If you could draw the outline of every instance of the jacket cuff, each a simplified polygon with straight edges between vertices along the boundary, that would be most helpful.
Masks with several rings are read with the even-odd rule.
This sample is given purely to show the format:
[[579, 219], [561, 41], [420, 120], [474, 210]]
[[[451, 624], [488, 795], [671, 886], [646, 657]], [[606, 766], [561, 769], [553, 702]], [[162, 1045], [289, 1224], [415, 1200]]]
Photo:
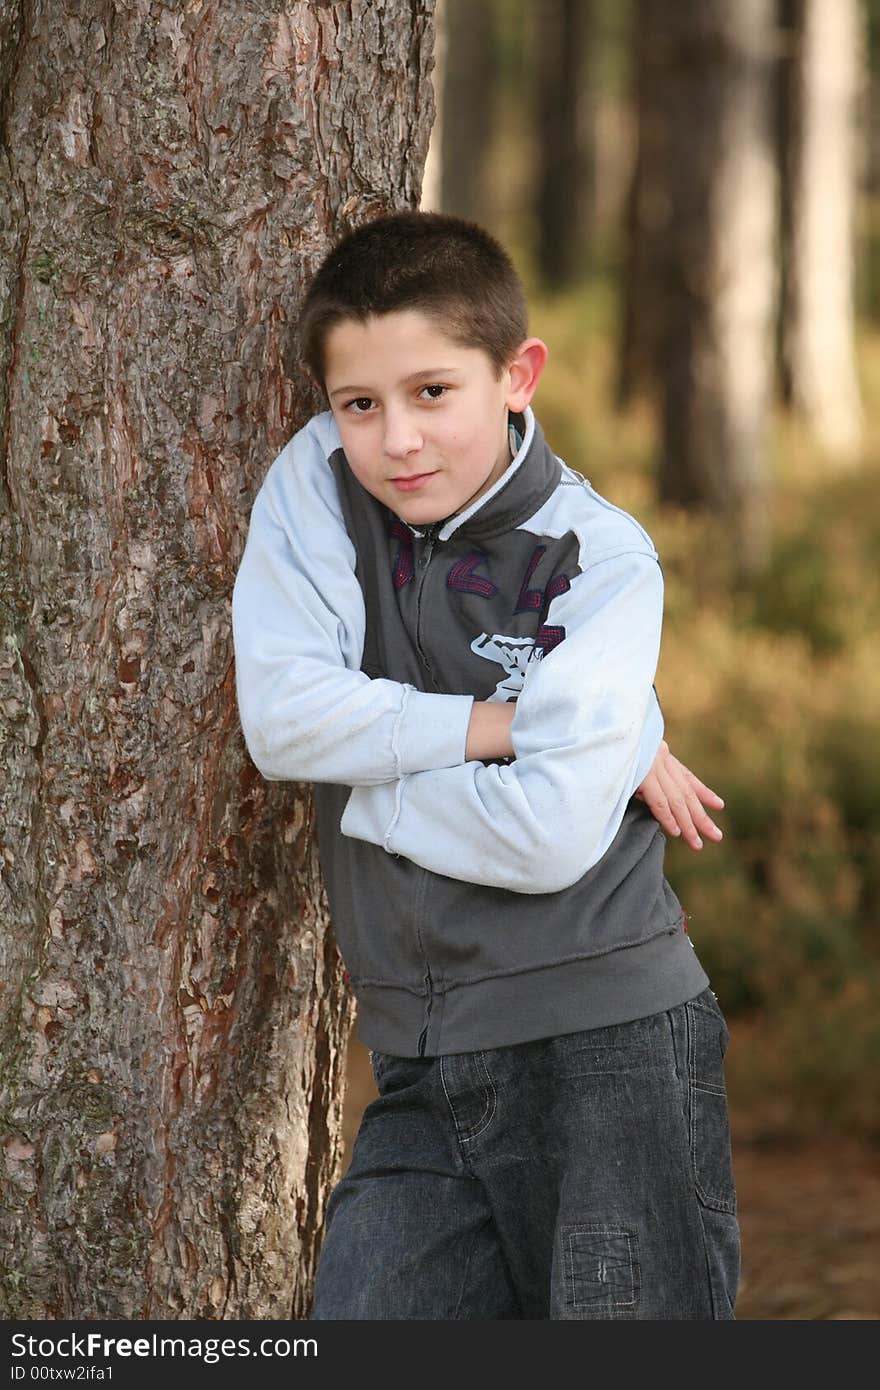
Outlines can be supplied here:
[[398, 816], [401, 780], [364, 787], [354, 787], [340, 821], [340, 830], [343, 835], [377, 845], [392, 853], [390, 846], [390, 835]]
[[465, 761], [466, 741], [474, 697], [467, 695], [451, 695], [422, 692], [409, 687], [394, 736], [394, 748], [401, 776], [417, 771], [436, 770], [460, 765]]

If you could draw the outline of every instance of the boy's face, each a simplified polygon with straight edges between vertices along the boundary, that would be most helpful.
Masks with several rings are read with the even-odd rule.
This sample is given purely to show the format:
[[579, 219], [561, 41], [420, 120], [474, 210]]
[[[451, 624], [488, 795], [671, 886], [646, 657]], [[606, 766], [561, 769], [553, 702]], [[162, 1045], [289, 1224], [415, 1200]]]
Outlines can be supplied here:
[[[415, 526], [429, 525], [463, 511], [493, 485], [509, 465], [508, 410], [522, 411], [535, 389], [546, 351], [539, 339], [525, 340], [526, 353], [497, 375], [485, 350], [460, 345], [445, 335], [427, 315], [417, 310], [402, 310], [368, 319], [365, 323], [347, 319], [330, 330], [325, 343], [325, 386], [349, 464], [363, 487], [400, 517]], [[532, 359], [537, 351], [540, 362], [535, 371]]]

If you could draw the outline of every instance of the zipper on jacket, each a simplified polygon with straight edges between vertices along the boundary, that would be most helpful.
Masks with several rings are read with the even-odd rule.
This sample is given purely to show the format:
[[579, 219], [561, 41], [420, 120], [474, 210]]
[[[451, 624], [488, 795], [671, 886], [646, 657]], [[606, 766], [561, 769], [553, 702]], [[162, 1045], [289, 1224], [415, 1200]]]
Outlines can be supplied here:
[[436, 523], [427, 527], [424, 533], [424, 545], [417, 564], [416, 625], [415, 639], [417, 651], [436, 690], [441, 689], [422, 645], [421, 634], [422, 596], [426, 574], [436, 546], [442, 523]]
[[425, 984], [428, 991], [425, 1019], [425, 1024], [419, 1039], [418, 1048], [418, 1055], [422, 1058], [425, 1054], [425, 1050], [431, 1015], [433, 999], [433, 984], [429, 966], [428, 966], [425, 978]]
[[434, 523], [426, 527], [423, 537], [425, 543], [418, 562], [418, 567], [420, 571], [424, 571], [430, 562], [439, 534], [441, 527], [441, 523]]

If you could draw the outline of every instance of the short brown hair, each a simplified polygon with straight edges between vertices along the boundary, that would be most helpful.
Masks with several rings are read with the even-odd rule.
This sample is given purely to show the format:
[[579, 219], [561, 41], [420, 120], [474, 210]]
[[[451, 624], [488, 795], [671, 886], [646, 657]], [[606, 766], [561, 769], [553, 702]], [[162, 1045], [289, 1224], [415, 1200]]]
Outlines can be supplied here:
[[300, 348], [306, 365], [319, 382], [324, 383], [326, 338], [334, 325], [347, 320], [365, 321], [370, 317], [406, 309], [417, 309], [427, 315], [453, 342], [485, 350], [499, 376], [527, 333], [527, 310], [523, 286], [507, 252], [483, 227], [459, 217], [438, 213], [403, 211], [374, 219], [342, 238], [326, 256], [308, 287], [299, 321]]

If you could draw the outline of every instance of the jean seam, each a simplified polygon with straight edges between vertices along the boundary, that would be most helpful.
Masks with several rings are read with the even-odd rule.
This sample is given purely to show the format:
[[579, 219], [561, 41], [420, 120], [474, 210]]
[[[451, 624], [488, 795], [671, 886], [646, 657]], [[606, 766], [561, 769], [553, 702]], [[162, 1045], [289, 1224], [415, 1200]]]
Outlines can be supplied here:
[[708, 990], [703, 993], [709, 993], [715, 1001], [714, 1005], [699, 1003], [701, 996], [687, 1002], [686, 1008], [697, 1010], [714, 1019], [719, 1023], [724, 1041], [723, 1053], [726, 1053], [729, 1042], [729, 1032], [727, 1021], [722, 1012], [716, 996], [713, 991]]
[[453, 1320], [460, 1320], [460, 1312], [465, 1292], [473, 1254], [478, 1235], [487, 1226], [491, 1224], [491, 1217], [487, 1217], [485, 1221], [473, 1232], [469, 1247], [459, 1295], [453, 1316]]
[[726, 1087], [703, 1081], [692, 1079], [690, 1083], [694, 1089], [710, 1094], [727, 1098]]
[[696, 1092], [702, 1092], [727, 1101], [726, 1087], [698, 1079], [696, 1063], [696, 1030], [693, 1024], [692, 1011], [698, 1010], [712, 1018], [718, 1018], [714, 1011], [689, 1000], [685, 1005], [688, 1039], [689, 1134], [694, 1186], [701, 1205], [708, 1210], [735, 1216], [736, 1212], [735, 1192], [732, 1199], [708, 1193], [701, 1180], [698, 1162]]
[[675, 1016], [676, 1010], [668, 1010], [666, 1016], [669, 1028], [671, 1053], [673, 1070], [677, 1080], [681, 1083], [682, 1079], [679, 1058], [680, 1045], [676, 1030], [676, 1020]]
[[479, 1128], [470, 1132], [467, 1137], [467, 1143], [484, 1133], [494, 1118], [497, 1106], [497, 1093], [485, 1062], [485, 1053], [479, 1052], [476, 1058], [480, 1066], [491, 1093], [491, 1101], [487, 1098], [487, 1103], [484, 1119]]
[[472, 1128], [465, 1133], [460, 1126], [454, 1103], [447, 1086], [443, 1064], [445, 1059], [441, 1058], [440, 1072], [441, 1082], [453, 1119], [458, 1139], [461, 1144], [468, 1143], [483, 1133], [493, 1119], [497, 1105], [497, 1093], [485, 1063], [484, 1054], [480, 1052], [471, 1055], [480, 1065], [491, 1092], [491, 1098], [487, 1095], [486, 1106], [478, 1124], [479, 1128]]
[[699, 1187], [697, 1170], [696, 1151], [696, 1108], [693, 1102], [693, 1082], [696, 1070], [695, 1063], [695, 1031], [691, 1011], [691, 1006], [688, 1002], [685, 1007], [685, 1014], [687, 1029], [687, 1079], [689, 1096], [688, 1111], [689, 1142], [691, 1162], [695, 1187]]

